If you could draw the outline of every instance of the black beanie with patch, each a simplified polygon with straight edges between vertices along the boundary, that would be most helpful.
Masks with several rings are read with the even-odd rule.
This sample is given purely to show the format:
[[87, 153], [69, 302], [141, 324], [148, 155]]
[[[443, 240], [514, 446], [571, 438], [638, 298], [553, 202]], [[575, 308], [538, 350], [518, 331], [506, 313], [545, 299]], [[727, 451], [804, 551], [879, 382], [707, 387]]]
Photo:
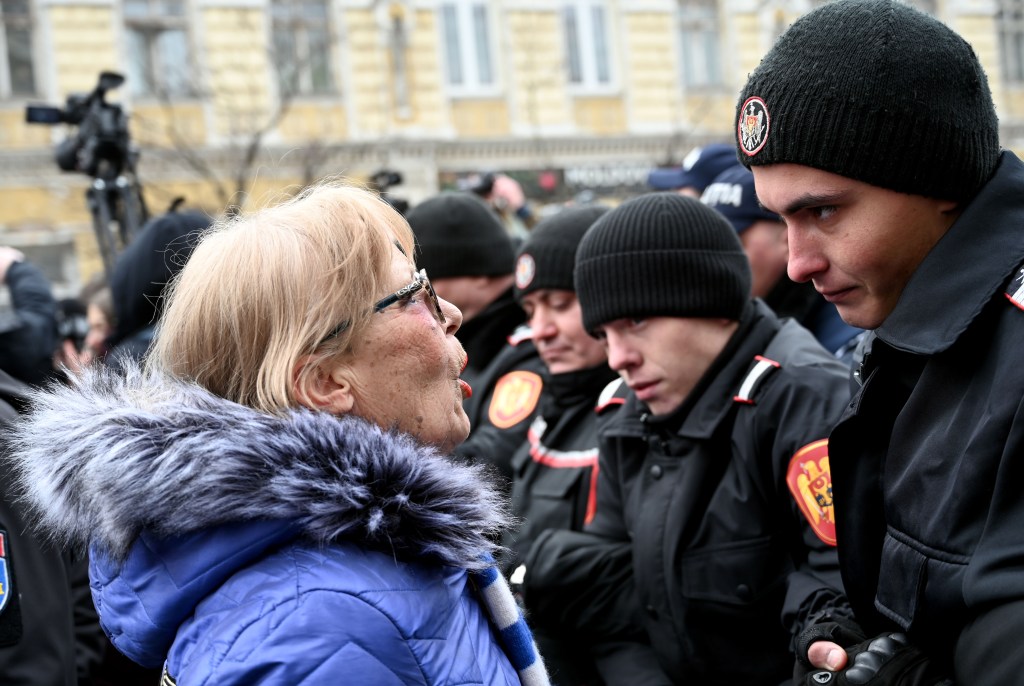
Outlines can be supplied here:
[[987, 79], [973, 48], [960, 36], [935, 18], [897, 0], [837, 0], [814, 10], [797, 20], [778, 40], [746, 82], [737, 105], [736, 129], [739, 158], [746, 166], [792, 163], [819, 169], [882, 188], [944, 200], [965, 201], [973, 197], [994, 172], [1000, 153], [998, 123]]
[[540, 221], [532, 230], [529, 236], [520, 249], [516, 262], [515, 281], [515, 295], [518, 301], [526, 294], [540, 289], [575, 290], [573, 275], [576, 251], [581, 240], [587, 231], [609, 208], [602, 206], [565, 208], [553, 216]]
[[469, 276], [503, 276], [513, 273], [515, 254], [511, 239], [495, 213], [481, 200], [469, 193], [457, 192], [445, 192], [420, 203], [407, 213], [406, 218], [416, 238], [417, 250], [417, 266], [424, 268], [432, 279]]
[[588, 231], [577, 250], [575, 268], [575, 284], [586, 330], [593, 331], [600, 325], [620, 319], [662, 316], [686, 318], [724, 318], [738, 320], [750, 297], [751, 275], [748, 260], [732, 227], [724, 217], [696, 199], [669, 192], [648, 194], [628, 201], [605, 214]]

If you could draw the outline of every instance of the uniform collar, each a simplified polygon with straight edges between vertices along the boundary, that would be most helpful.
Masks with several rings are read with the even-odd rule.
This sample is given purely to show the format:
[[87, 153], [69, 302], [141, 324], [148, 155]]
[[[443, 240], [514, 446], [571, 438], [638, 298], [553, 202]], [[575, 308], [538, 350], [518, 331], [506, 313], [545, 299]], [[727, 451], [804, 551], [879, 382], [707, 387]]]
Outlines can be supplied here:
[[934, 354], [949, 348], [968, 327], [994, 295], [1005, 287], [1007, 281], [1024, 260], [1024, 242], [1021, 231], [1024, 209], [1021, 192], [1024, 187], [1024, 164], [1013, 153], [1003, 151], [996, 172], [922, 262], [912, 276], [893, 311], [876, 331], [878, 338], [896, 349], [918, 354]]

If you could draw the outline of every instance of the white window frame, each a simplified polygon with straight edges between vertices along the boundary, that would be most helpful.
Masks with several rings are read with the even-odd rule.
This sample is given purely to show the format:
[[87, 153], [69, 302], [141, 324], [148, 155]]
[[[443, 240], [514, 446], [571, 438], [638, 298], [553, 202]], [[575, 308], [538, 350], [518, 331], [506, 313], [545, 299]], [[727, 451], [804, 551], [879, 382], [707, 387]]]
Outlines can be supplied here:
[[[569, 0], [562, 3], [560, 20], [564, 45], [566, 83], [572, 94], [607, 94], [616, 90], [617, 86], [611, 37], [612, 23], [608, 3], [604, 0]], [[569, 26], [570, 17], [574, 17], [576, 33], [576, 53], [574, 56]], [[595, 27], [595, 14], [598, 10], [603, 16], [603, 27]], [[574, 81], [573, 68], [574, 61], [579, 71], [579, 79]], [[602, 46], [604, 55], [603, 66], [600, 57]]]
[[[492, 4], [483, 0], [445, 0], [437, 5], [438, 21], [445, 88], [449, 95], [471, 97], [492, 97], [498, 95], [500, 91], [497, 57], [498, 52], [495, 48], [495, 32]], [[477, 13], [483, 11], [483, 24], [487, 33], [482, 44], [477, 32]], [[454, 46], [449, 43], [449, 11], [454, 13], [454, 29], [457, 42]], [[456, 83], [451, 79], [456, 65], [453, 60], [453, 52], [457, 53], [458, 65], [461, 75], [461, 82]], [[484, 71], [481, 64], [486, 64], [489, 69], [489, 81]], [[479, 53], [482, 48], [486, 54]]]
[[723, 70], [723, 56], [717, 4], [716, 0], [690, 0], [680, 4], [676, 16], [677, 34], [679, 42], [679, 64], [681, 84], [684, 91], [702, 91], [719, 89], [725, 86]]
[[998, 47], [1000, 63], [1003, 74], [1003, 80], [1005, 84], [1019, 87], [1024, 85], [1024, 0], [999, 0], [996, 24], [998, 28]]
[[[196, 72], [192, 67], [194, 58], [192, 35], [189, 24], [189, 0], [181, 0], [182, 11], [180, 15], [164, 13], [159, 10], [164, 0], [144, 0], [149, 6], [149, 12], [145, 17], [127, 15], [122, 4], [122, 21], [125, 43], [125, 54], [127, 59], [135, 62], [136, 56], [128, 43], [132, 39], [130, 35], [137, 32], [156, 36], [163, 32], [177, 31], [184, 35], [186, 65], [171, 65], [184, 71], [183, 87], [179, 90], [173, 91], [167, 90], [167, 82], [158, 75], [169, 66], [160, 64], [160, 57], [156, 41], [151, 38], [146, 40], [146, 48], [150, 53], [150, 62], [153, 66], [153, 89], [145, 91], [139, 89], [138, 79], [128, 77], [127, 86], [134, 98], [145, 100], [154, 99], [184, 100], [197, 97], [198, 84], [194, 80]], [[142, 84], [148, 88], [149, 84]]]
[[39, 95], [39, 75], [38, 70], [39, 64], [36, 58], [37, 39], [36, 32], [36, 24], [31, 0], [26, 0], [27, 14], [23, 16], [16, 16], [13, 23], [21, 28], [27, 28], [30, 41], [29, 49], [31, 58], [32, 80], [31, 90], [27, 92], [14, 92], [10, 68], [10, 58], [7, 34], [8, 20], [4, 15], [4, 8], [0, 4], [0, 50], [0, 98], [6, 99], [31, 98]]
[[[285, 22], [295, 42], [295, 52], [300, 63], [298, 70], [291, 75], [297, 86], [294, 92], [289, 93], [289, 97], [302, 98], [334, 97], [339, 95], [338, 74], [337, 62], [334, 58], [335, 45], [332, 15], [332, 4], [330, 0], [322, 0], [326, 26], [326, 44], [323, 51], [326, 56], [327, 80], [326, 86], [321, 88], [316, 87], [313, 81], [313, 62], [308, 58], [311, 53], [309, 28], [317, 25], [316, 21], [294, 14]], [[269, 0], [270, 28], [270, 40], [276, 52], [278, 19], [274, 15], [275, 0]], [[282, 80], [290, 76], [280, 72], [277, 65], [271, 65], [275, 82], [279, 95], [283, 95]], [[289, 5], [293, 4], [286, 0], [280, 4]]]

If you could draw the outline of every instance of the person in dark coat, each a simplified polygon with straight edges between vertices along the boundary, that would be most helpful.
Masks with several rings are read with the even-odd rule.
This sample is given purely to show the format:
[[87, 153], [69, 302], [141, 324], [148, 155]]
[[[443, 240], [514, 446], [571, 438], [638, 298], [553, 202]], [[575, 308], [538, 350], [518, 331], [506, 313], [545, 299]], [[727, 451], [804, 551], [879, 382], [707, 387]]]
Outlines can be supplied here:
[[[606, 684], [759, 684], [777, 686], [792, 677], [794, 661], [793, 642], [811, 615], [826, 608], [838, 614], [849, 613], [838, 575], [827, 436], [849, 398], [848, 370], [794, 320], [780, 321], [762, 302], [750, 299], [750, 267], [732, 227], [715, 211], [693, 198], [660, 192], [627, 201], [598, 220], [585, 236], [576, 254], [575, 282], [586, 329], [606, 341], [610, 367], [622, 377], [621, 407], [600, 427], [597, 514], [584, 532], [546, 531], [538, 538], [526, 561], [525, 583], [539, 624], [552, 617], [569, 622], [603, 660], [615, 655], [616, 672], [603, 674]], [[643, 628], [642, 638], [628, 634], [637, 621]]]
[[[539, 223], [522, 246], [517, 257], [515, 292], [533, 333], [533, 341], [546, 367], [539, 414], [533, 419], [525, 441], [511, 458], [513, 514], [522, 522], [517, 530], [504, 538], [510, 554], [503, 567], [515, 578], [531, 545], [544, 529], [581, 530], [594, 516], [596, 505], [598, 400], [602, 391], [618, 376], [608, 366], [603, 343], [591, 337], [584, 328], [573, 282], [573, 268], [576, 249], [585, 231], [609, 208], [595, 206], [565, 209]], [[560, 632], [538, 632], [537, 640], [552, 678], [561, 686], [596, 683], [597, 675], [586, 645], [579, 645], [572, 634]]]
[[787, 276], [788, 247], [786, 227], [777, 214], [765, 210], [757, 200], [752, 172], [737, 163], [717, 176], [701, 197], [701, 201], [717, 210], [732, 224], [749, 259], [752, 273], [752, 295], [762, 299], [781, 318], [792, 317], [810, 331], [826, 349], [848, 364], [853, 364], [854, 351], [863, 334], [863, 330], [846, 324], [841, 318], [835, 306], [824, 299], [809, 282], [797, 283]]
[[813, 283], [849, 324], [874, 331], [857, 376], [863, 385], [830, 437], [840, 562], [856, 624], [823, 615], [800, 641], [806, 683], [1005, 685], [1024, 681], [1024, 655], [1018, 645], [1024, 625], [1024, 500], [1022, 490], [1024, 367], [1017, 360], [1024, 331], [1024, 193], [1024, 165], [1013, 152], [999, 150], [999, 124], [985, 73], [971, 45], [940, 21], [903, 3], [890, 0], [841, 0], [816, 9], [791, 26], [752, 73], [740, 97], [737, 123], [739, 156], [752, 169], [760, 202], [787, 221], [789, 236], [789, 276]]
[[14, 474], [6, 465], [7, 444], [12, 428], [28, 405], [30, 388], [0, 370], [0, 453], [4, 455], [5, 469], [0, 470], [0, 682], [6, 686], [74, 686], [78, 684], [91, 684], [106, 644], [90, 595], [86, 560], [67, 551], [30, 526], [31, 517], [22, 503]]
[[31, 385], [41, 384], [53, 377], [53, 355], [58, 346], [57, 319], [57, 304], [52, 294], [50, 284], [40, 269], [26, 260], [20, 251], [3, 245], [0, 249], [0, 284], [6, 285], [10, 293], [11, 311], [0, 312], [0, 369], [19, 380]]
[[464, 405], [472, 427], [470, 438], [455, 449], [458, 456], [490, 464], [506, 483], [511, 477], [511, 456], [522, 442], [537, 411], [542, 390], [544, 365], [533, 344], [529, 327], [524, 325], [525, 316], [513, 295], [515, 252], [510, 238], [496, 215], [477, 197], [468, 193], [445, 192], [416, 205], [406, 216], [416, 237], [418, 260], [431, 275], [439, 296], [454, 303], [464, 314], [464, 324], [457, 335], [469, 357], [462, 377], [473, 391]]
[[203, 231], [209, 227], [213, 220], [202, 212], [173, 210], [150, 220], [118, 257], [111, 278], [110, 287], [115, 319], [114, 330], [105, 343], [108, 349], [105, 361], [118, 368], [122, 357], [134, 360], [142, 360], [151, 345], [157, 324], [165, 303], [163, 291], [176, 273], [181, 270]]

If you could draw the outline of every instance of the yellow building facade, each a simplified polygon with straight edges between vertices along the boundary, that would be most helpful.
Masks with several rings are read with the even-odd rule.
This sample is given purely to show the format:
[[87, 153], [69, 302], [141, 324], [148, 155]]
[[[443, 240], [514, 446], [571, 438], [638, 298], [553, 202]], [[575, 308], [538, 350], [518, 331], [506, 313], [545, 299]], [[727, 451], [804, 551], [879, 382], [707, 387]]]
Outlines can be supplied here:
[[[816, 4], [814, 0], [0, 0], [4, 29], [0, 77], [0, 225], [6, 244], [51, 244], [70, 253], [83, 265], [62, 275], [70, 284], [96, 270], [95, 251], [89, 247], [93, 223], [84, 198], [90, 175], [58, 170], [53, 147], [76, 129], [25, 123], [25, 105], [44, 102], [63, 107], [67, 94], [91, 92], [102, 70], [123, 73], [127, 81], [106, 96], [129, 114], [131, 140], [139, 151], [138, 174], [151, 213], [161, 211], [178, 197], [215, 215], [229, 205], [252, 206], [279, 198], [322, 176], [342, 174], [364, 179], [379, 168], [395, 169], [406, 179], [396, 192], [415, 202], [438, 191], [444, 180], [475, 171], [557, 172], [562, 198], [587, 183], [612, 190], [641, 188], [648, 168], [678, 161], [696, 144], [730, 140], [735, 98], [745, 78], [785, 27]], [[972, 42], [989, 75], [1008, 147], [1017, 147], [1024, 118], [1024, 34], [1022, 0], [923, 0], [917, 5], [944, 21]]]

